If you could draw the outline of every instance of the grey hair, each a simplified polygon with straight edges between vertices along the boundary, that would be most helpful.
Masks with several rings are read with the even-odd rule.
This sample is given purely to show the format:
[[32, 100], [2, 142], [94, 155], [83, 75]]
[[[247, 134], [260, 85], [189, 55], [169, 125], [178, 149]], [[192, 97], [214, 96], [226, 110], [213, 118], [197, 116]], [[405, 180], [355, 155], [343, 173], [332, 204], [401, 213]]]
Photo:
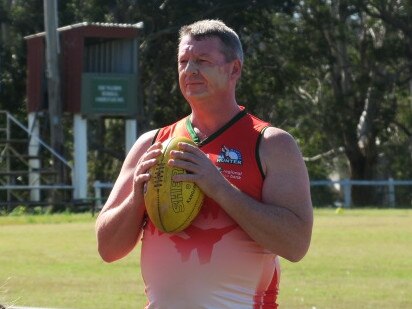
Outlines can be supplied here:
[[208, 38], [214, 37], [218, 37], [222, 43], [223, 50], [222, 51], [227, 61], [239, 59], [243, 65], [244, 56], [243, 55], [243, 49], [239, 37], [236, 32], [225, 24], [220, 20], [203, 20], [181, 27], [179, 31], [179, 45], [184, 36], [190, 36], [197, 40], [202, 40]]

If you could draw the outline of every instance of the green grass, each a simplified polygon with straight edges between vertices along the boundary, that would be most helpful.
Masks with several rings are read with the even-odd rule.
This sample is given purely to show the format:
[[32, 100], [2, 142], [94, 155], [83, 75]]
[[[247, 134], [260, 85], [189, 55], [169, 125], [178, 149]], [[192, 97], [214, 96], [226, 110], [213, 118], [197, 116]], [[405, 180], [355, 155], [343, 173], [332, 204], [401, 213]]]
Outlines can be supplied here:
[[[334, 309], [347, 308], [412, 308], [412, 210], [348, 210], [339, 215], [332, 210], [315, 210], [315, 223], [311, 248], [307, 256], [300, 263], [292, 263], [282, 260], [282, 270], [279, 302], [282, 308]], [[0, 217], [0, 303], [21, 305], [79, 309], [103, 308], [143, 308], [145, 303], [144, 288], [140, 275], [138, 247], [129, 257], [115, 263], [107, 264], [101, 261], [97, 253], [94, 232], [94, 219], [89, 214], [81, 215], [65, 215]]]
[[345, 211], [341, 216], [330, 210], [316, 210], [315, 215], [315, 222], [311, 248], [304, 260], [297, 264], [293, 264], [286, 261], [282, 262], [283, 270], [281, 282], [280, 301], [284, 308], [332, 308], [336, 309], [345, 308], [412, 308], [412, 210], [357, 210]]
[[94, 232], [94, 219], [89, 215], [59, 215], [53, 216], [0, 217], [0, 283], [5, 281], [0, 299], [3, 298], [3, 303], [13, 303], [17, 305], [62, 308], [140, 308], [144, 302], [143, 292], [144, 288], [140, 278], [139, 260], [138, 251], [134, 251], [130, 256], [114, 264], [106, 264], [102, 262], [97, 253]]

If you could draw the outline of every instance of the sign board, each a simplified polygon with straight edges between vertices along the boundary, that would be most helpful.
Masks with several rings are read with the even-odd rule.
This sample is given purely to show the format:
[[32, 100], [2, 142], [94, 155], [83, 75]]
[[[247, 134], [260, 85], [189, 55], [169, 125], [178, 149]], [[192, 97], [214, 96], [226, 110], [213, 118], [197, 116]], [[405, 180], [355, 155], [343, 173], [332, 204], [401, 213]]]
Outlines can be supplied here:
[[137, 112], [137, 91], [136, 74], [118, 74], [96, 73], [82, 73], [82, 88], [81, 109], [81, 113], [88, 116], [97, 115], [115, 115], [134, 116]]

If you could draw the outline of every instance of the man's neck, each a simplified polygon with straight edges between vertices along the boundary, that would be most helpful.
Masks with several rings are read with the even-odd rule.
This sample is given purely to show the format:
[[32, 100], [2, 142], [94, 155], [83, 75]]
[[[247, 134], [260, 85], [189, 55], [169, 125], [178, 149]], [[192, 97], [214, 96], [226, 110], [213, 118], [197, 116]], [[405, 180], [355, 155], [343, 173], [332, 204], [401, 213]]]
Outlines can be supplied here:
[[196, 104], [192, 105], [191, 123], [193, 127], [197, 132], [198, 134], [202, 135], [202, 139], [205, 137], [209, 136], [215, 132], [223, 126], [241, 111], [240, 106], [234, 101], [230, 103], [220, 104], [207, 104], [205, 101], [201, 104]]

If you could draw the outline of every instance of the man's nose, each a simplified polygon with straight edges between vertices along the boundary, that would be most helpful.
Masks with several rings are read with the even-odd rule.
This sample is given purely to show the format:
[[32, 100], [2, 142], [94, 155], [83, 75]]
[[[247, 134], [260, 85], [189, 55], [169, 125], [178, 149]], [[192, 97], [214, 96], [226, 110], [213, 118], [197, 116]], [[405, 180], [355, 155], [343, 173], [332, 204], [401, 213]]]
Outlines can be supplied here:
[[198, 66], [195, 61], [189, 60], [191, 61], [188, 61], [185, 69], [185, 73], [189, 75], [199, 74], [198, 73]]

